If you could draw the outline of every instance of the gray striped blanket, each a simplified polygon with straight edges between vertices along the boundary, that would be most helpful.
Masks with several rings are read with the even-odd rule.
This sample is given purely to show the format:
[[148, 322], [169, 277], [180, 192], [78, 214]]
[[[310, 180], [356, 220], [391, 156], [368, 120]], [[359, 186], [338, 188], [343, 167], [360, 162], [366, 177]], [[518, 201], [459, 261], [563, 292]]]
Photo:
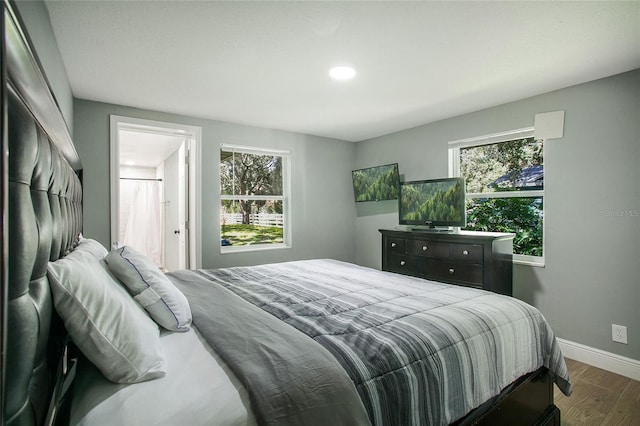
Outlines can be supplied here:
[[371, 421], [375, 425], [444, 425], [455, 421], [494, 396], [519, 377], [544, 365], [551, 371], [555, 382], [566, 395], [572, 392], [568, 372], [552, 331], [540, 312], [531, 306], [512, 297], [379, 271], [333, 260], [309, 260], [257, 266], [196, 271], [196, 273], [223, 287], [309, 336], [329, 351], [340, 363], [354, 383]]

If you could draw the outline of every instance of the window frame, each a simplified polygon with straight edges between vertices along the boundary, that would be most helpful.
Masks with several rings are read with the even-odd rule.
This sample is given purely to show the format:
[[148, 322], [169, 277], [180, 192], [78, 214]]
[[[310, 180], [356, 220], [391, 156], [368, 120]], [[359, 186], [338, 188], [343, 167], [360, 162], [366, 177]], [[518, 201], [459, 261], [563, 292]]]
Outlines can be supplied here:
[[[476, 137], [452, 141], [448, 142], [448, 168], [450, 177], [460, 177], [460, 148], [466, 148], [494, 144], [518, 139], [531, 138], [535, 138], [534, 133], [535, 129], [533, 126], [513, 130]], [[466, 193], [465, 198], [467, 200], [481, 198], [543, 198], [543, 206], [547, 206], [544, 194], [547, 183], [545, 178], [544, 189], [483, 193]], [[543, 207], [543, 211], [544, 217], [542, 223], [542, 256], [535, 256], [519, 254], [514, 253], [513, 258], [514, 263], [541, 267], [545, 267], [546, 244], [545, 246], [546, 222], [545, 208]], [[543, 141], [543, 156], [546, 156], [546, 142], [544, 138], [536, 138]]]
[[234, 246], [222, 246], [220, 243], [220, 253], [223, 254], [268, 250], [285, 249], [292, 247], [291, 240], [291, 184], [290, 161], [291, 154], [289, 150], [282, 150], [270, 148], [228, 144], [220, 143], [219, 155], [221, 151], [259, 155], [280, 156], [282, 163], [282, 195], [228, 195], [222, 194], [222, 190], [220, 158], [218, 162], [218, 180], [219, 190], [218, 199], [219, 213], [218, 217], [220, 240], [222, 237], [222, 201], [225, 200], [237, 201], [242, 200], [275, 200], [282, 201], [283, 219], [283, 243], [274, 243]]

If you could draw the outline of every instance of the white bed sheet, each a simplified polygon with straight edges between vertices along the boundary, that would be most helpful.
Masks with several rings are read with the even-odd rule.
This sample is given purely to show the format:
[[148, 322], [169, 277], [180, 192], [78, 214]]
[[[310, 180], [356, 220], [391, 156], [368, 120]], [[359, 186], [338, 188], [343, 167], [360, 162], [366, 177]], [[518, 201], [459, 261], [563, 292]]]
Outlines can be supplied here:
[[145, 382], [128, 385], [117, 384], [109, 381], [89, 362], [84, 359], [80, 366], [76, 378], [70, 418], [71, 425], [254, 425], [256, 421], [251, 411], [248, 393], [228, 366], [193, 327], [186, 333], [162, 333], [161, 344], [166, 355], [168, 371], [165, 377]]

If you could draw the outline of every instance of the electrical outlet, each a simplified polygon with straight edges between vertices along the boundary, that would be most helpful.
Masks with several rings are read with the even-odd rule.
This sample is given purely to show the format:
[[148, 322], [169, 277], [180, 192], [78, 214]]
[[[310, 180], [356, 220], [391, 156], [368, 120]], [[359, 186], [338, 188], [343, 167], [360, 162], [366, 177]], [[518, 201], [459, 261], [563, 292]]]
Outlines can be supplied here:
[[612, 340], [615, 342], [624, 343], [622, 344], [627, 344], [627, 328], [628, 327], [619, 325], [613, 324], [612, 325]]

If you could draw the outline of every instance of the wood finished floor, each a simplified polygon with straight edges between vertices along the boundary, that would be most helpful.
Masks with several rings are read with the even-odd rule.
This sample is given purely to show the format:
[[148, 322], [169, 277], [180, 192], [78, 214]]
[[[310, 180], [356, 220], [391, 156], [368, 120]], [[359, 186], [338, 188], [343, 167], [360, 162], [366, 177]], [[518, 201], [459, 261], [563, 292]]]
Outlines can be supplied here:
[[625, 425], [640, 425], [640, 382], [594, 367], [569, 359], [565, 358], [573, 385], [573, 393], [570, 397], [566, 397], [556, 388], [554, 394], [555, 403], [561, 411], [561, 426], [587, 425], [602, 426]]

